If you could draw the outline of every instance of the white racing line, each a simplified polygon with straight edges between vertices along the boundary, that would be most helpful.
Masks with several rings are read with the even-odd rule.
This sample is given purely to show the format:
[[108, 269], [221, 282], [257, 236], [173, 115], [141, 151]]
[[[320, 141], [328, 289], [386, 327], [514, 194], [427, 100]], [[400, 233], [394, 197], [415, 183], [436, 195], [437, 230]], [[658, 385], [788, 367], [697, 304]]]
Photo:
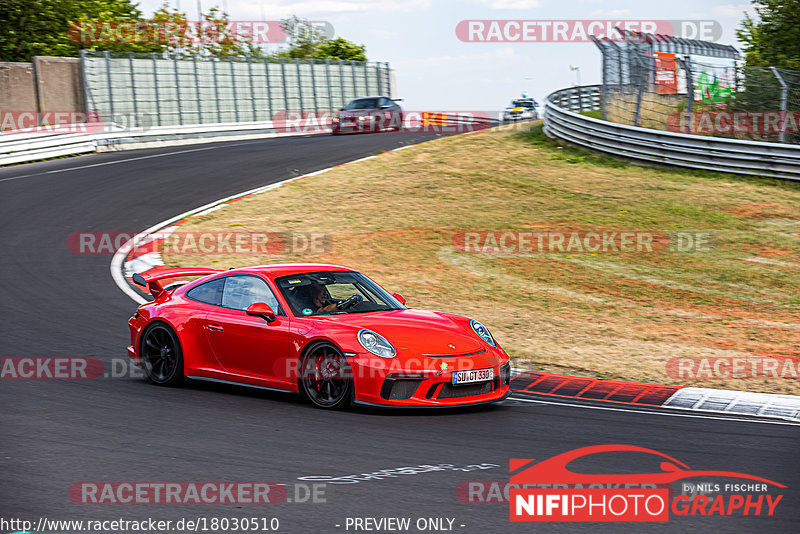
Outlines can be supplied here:
[[[125, 259], [136, 243], [146, 239], [150, 235], [180, 220], [217, 207], [243, 196], [269, 191], [291, 182], [325, 173], [336, 167], [373, 159], [377, 156], [372, 155], [296, 177], [289, 178], [281, 181], [220, 199], [172, 217], [156, 224], [131, 238], [116, 251], [110, 263], [111, 277], [120, 290], [138, 304], [149, 302], [128, 284], [123, 273]], [[540, 400], [511, 396], [507, 400], [534, 404], [564, 406], [575, 408], [675, 417], [680, 417], [779, 425], [800, 426], [800, 423], [781, 419], [765, 419], [729, 416], [717, 416], [705, 414], [692, 413], [692, 409], [666, 406], [664, 412], [642, 409], [635, 407], [602, 406], [570, 403], [565, 400]], [[217, 147], [203, 147], [205, 148], [173, 152], [118, 161], [129, 161], [216, 148]], [[50, 171], [44, 174], [117, 163], [108, 162], [69, 169]], [[416, 145], [406, 145], [386, 152], [396, 152]]]

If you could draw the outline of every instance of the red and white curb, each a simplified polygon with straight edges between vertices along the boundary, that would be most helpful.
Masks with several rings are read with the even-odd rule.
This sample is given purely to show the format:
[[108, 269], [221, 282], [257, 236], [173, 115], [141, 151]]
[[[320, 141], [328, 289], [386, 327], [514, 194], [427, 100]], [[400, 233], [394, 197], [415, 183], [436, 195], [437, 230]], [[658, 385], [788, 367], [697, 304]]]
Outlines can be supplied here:
[[[597, 379], [525, 370], [514, 369], [511, 384], [512, 390], [518, 394], [588, 401], [601, 401], [609, 404], [671, 409], [680, 411], [774, 418], [800, 423], [800, 396], [752, 393], [732, 390], [722, 390]], [[156, 224], [132, 238], [116, 251], [110, 265], [111, 276], [118, 287], [136, 303], [142, 304], [148, 301], [128, 281], [135, 272], [144, 275], [166, 268], [159, 251], [165, 239], [181, 225], [194, 218], [213, 212], [244, 198], [275, 189], [289, 183], [322, 174], [339, 167], [375, 158], [377, 154], [250, 190], [209, 203]], [[416, 145], [406, 145], [381, 154], [399, 151]]]
[[587, 401], [601, 401], [605, 403], [643, 407], [664, 408], [683, 411], [783, 419], [800, 423], [800, 400], [799, 396], [755, 393], [732, 390], [725, 390], [597, 379], [532, 371], [518, 370], [512, 378], [511, 386], [516, 393], [533, 395], [539, 397], [549, 397]]

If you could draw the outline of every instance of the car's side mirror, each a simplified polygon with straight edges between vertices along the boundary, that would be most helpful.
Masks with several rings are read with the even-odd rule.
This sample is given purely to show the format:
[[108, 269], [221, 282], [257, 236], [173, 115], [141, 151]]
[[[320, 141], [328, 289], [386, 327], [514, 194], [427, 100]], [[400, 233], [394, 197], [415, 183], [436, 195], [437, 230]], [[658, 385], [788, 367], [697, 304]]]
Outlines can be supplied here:
[[277, 316], [270, 306], [263, 302], [259, 302], [250, 305], [246, 310], [247, 315], [255, 316], [259, 316], [266, 320], [269, 324], [277, 320]]
[[406, 300], [401, 294], [397, 293], [393, 293], [392, 296], [403, 305], [405, 305], [406, 301]]

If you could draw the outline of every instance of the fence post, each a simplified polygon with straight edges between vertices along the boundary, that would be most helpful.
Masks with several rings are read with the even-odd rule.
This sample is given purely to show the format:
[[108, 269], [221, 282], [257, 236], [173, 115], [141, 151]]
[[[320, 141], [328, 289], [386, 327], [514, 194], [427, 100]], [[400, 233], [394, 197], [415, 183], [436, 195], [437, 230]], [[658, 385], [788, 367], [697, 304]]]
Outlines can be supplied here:
[[[88, 85], [88, 79], [86, 71], [87, 67], [86, 52], [83, 48], [80, 52], [80, 70], [82, 83], [84, 110], [87, 116], [87, 122], [88, 122], [90, 99], [92, 102], [92, 106], [96, 107], [90, 92], [90, 89]], [[97, 111], [95, 108], [91, 111]]]
[[[607, 108], [609, 100], [608, 87], [609, 81], [608, 70], [612, 69], [609, 65], [613, 62], [613, 58], [606, 59], [607, 50], [603, 48], [603, 84], [601, 88], [601, 120], [607, 120]], [[618, 45], [609, 39], [608, 44], [614, 48], [617, 56], [618, 82], [616, 85], [618, 95], [623, 85], [622, 74], [622, 51], [619, 45]]]
[[686, 133], [692, 133], [691, 123], [692, 119], [691, 115], [694, 98], [694, 87], [692, 65], [690, 56], [688, 56], [683, 60], [679, 60], [685, 71], [685, 75], [687, 88], [687, 95], [685, 116], [689, 117], [689, 122], [686, 126]]
[[154, 89], [158, 126], [162, 126], [162, 117], [160, 105], [159, 85], [158, 80], [157, 55], [154, 51], [151, 55], [153, 67], [153, 71], [154, 81], [153, 85]]
[[647, 82], [647, 78], [644, 75], [644, 69], [641, 64], [641, 59], [638, 53], [632, 57], [635, 57], [637, 62], [638, 89], [637, 92], [636, 106], [634, 114], [634, 126], [639, 126], [640, 113], [642, 97], [643, 97], [644, 87]]
[[216, 56], [211, 56], [212, 66], [212, 76], [214, 80], [215, 94], [216, 105], [217, 111], [217, 122], [222, 124], [221, 113], [221, 106], [219, 89], [217, 69], [218, 57]]
[[129, 52], [128, 54], [131, 84], [131, 88], [133, 100], [134, 118], [134, 123], [129, 126], [139, 126], [138, 119], [138, 105], [136, 91], [136, 86], [134, 73], [133, 52]]
[[296, 73], [298, 93], [298, 97], [300, 110], [301, 114], [305, 109], [303, 100], [302, 83], [301, 72], [301, 68], [300, 58], [295, 58]]
[[354, 94], [354, 98], [358, 97], [358, 93], [356, 77], [355, 61], [353, 60], [352, 60], [348, 63], [350, 64], [352, 81], [353, 88]]
[[180, 90], [179, 77], [178, 61], [177, 56], [173, 60], [174, 67], [175, 87], [176, 100], [178, 111], [178, 121], [180, 125], [183, 125], [182, 105], [181, 98]]
[[281, 58], [281, 75], [283, 87], [284, 105], [284, 111], [289, 112], [289, 103], [287, 90], [286, 77], [286, 73], [285, 68], [286, 58]]
[[331, 108], [327, 111], [334, 111], [335, 105], [333, 101], [332, 89], [330, 77], [330, 59], [326, 59], [325, 62], [326, 81], [328, 89], [328, 99], [329, 97], [328, 107]]
[[383, 73], [386, 77], [388, 95], [391, 99], [394, 90], [391, 83], [392, 81], [391, 70], [388, 62], [384, 62], [385, 69]]
[[343, 64], [344, 64], [344, 60], [339, 60], [339, 74], [340, 92], [342, 99], [342, 106], [348, 101], [345, 99], [345, 84]]
[[253, 121], [256, 122], [257, 120], [256, 103], [254, 83], [252, 68], [252, 63], [251, 58], [250, 56], [247, 57], [251, 94], [251, 105], [253, 116]]
[[195, 53], [193, 56], [193, 67], [194, 71], [196, 92], [197, 98], [197, 102], [198, 124], [203, 124], [201, 97], [200, 80], [198, 72], [197, 60], [197, 56]]
[[274, 120], [274, 114], [272, 102], [271, 85], [269, 74], [269, 58], [265, 57], [264, 62], [265, 73], [267, 94], [268, 118], [270, 121]]
[[779, 139], [780, 143], [786, 143], [786, 133], [785, 129], [786, 117], [788, 109], [788, 86], [776, 67], [769, 67], [781, 86], [781, 102], [780, 106], [781, 116], [781, 125], [782, 123], [781, 131], [779, 135]]
[[236, 90], [236, 83], [234, 67], [233, 57], [229, 55], [230, 74], [231, 82], [231, 86], [233, 94], [233, 98], [235, 115], [236, 123], [240, 122], [239, 109], [238, 104], [238, 100]]
[[317, 92], [316, 79], [314, 71], [315, 61], [314, 59], [309, 59], [310, 63], [309, 64], [311, 73], [312, 87], [315, 111], [319, 111], [319, 105], [318, 101]]
[[[109, 51], [105, 51], [104, 54], [106, 68], [106, 72], [108, 92], [110, 115], [110, 119], [113, 123], [114, 119], [114, 103], [112, 85], [111, 75], [110, 60], [110, 55]], [[37, 82], [37, 88], [38, 86], [38, 80]]]

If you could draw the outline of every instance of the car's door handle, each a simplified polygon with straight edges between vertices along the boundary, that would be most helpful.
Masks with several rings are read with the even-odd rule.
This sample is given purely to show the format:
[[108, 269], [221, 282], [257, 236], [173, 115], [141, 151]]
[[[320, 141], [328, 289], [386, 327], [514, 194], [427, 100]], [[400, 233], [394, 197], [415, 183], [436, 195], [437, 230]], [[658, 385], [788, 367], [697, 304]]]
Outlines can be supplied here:
[[223, 331], [223, 327], [221, 325], [213, 324], [209, 324], [207, 327], [209, 331], [217, 332], [221, 332]]

